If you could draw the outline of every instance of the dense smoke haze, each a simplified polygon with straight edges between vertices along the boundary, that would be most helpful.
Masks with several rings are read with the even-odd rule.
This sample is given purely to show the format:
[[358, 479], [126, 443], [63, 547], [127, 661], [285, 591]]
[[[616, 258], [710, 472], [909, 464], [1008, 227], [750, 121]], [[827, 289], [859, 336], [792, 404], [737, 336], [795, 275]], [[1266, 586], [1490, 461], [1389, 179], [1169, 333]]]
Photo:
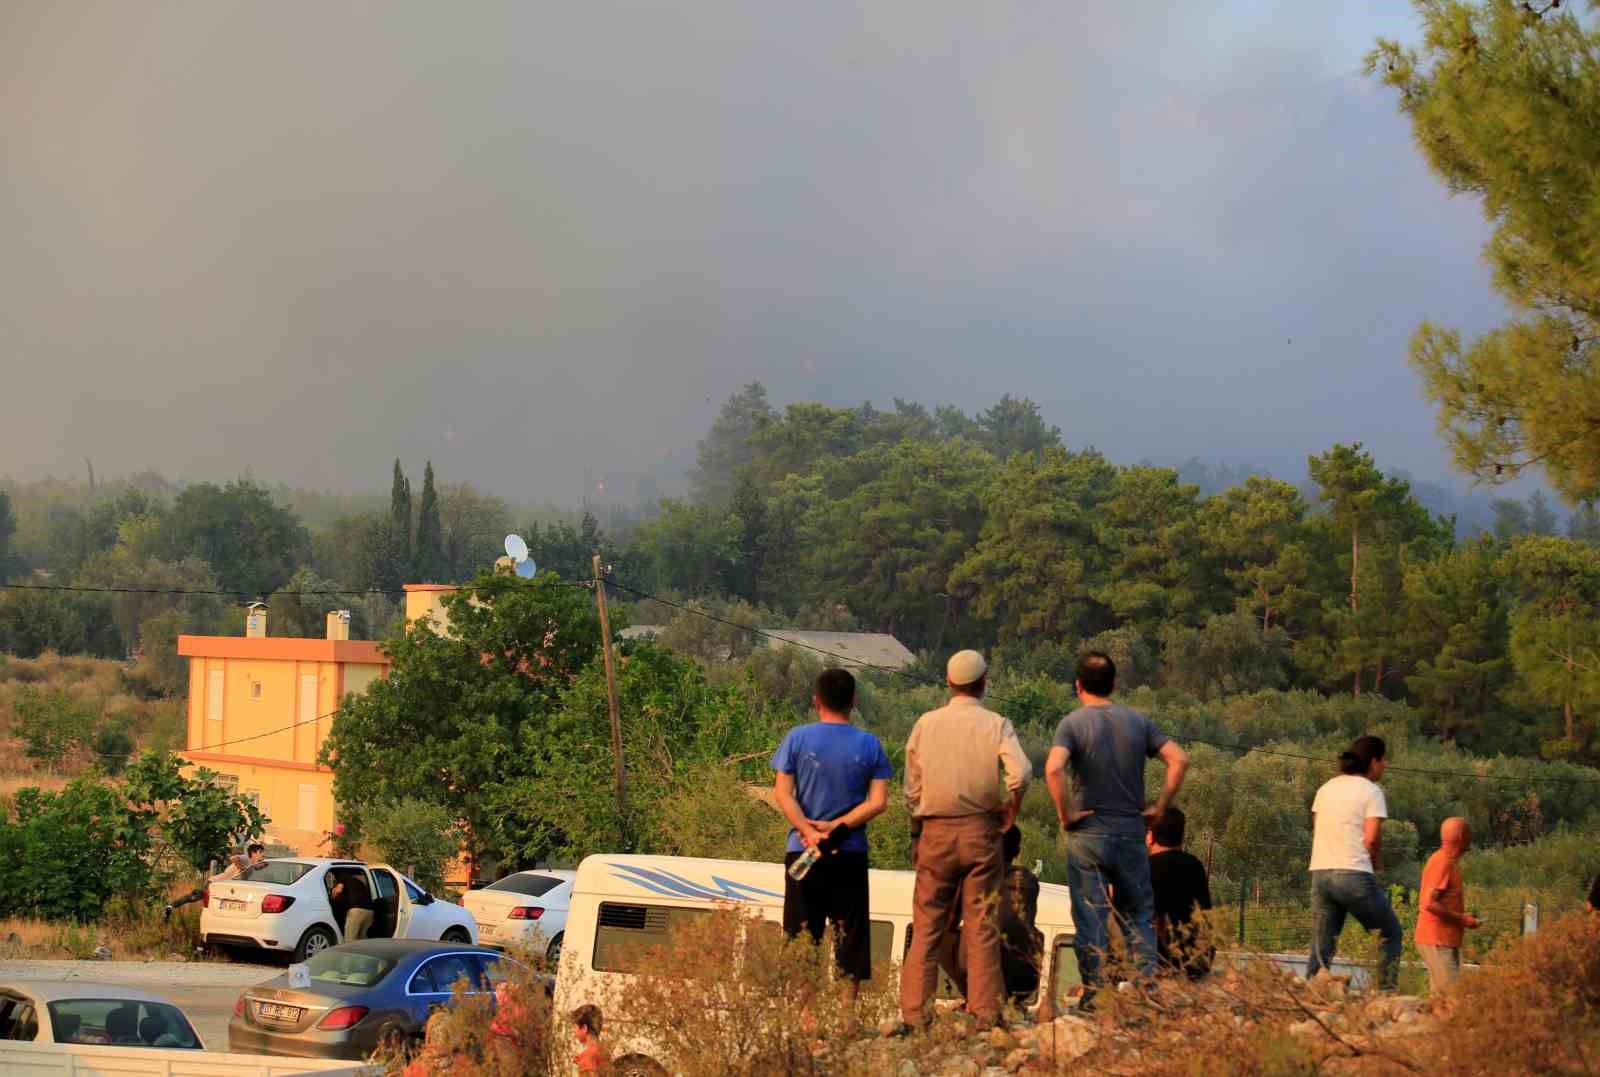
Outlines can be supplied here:
[[380, 487], [396, 454], [511, 497], [575, 502], [589, 474], [680, 479], [717, 407], [744, 382], [764, 381], [775, 403], [915, 400], [979, 410], [1006, 393], [1033, 398], [1071, 446], [1097, 445], [1114, 460], [1212, 458], [1300, 473], [1307, 453], [1361, 439], [1383, 465], [1438, 479], [1448, 466], [1404, 349], [1423, 317], [1477, 332], [1503, 316], [1477, 252], [1487, 232], [1474, 202], [1451, 198], [1420, 160], [1392, 97], [1359, 72], [1376, 36], [1415, 37], [1410, 9], [1397, 3], [1051, 5], [1046, 3], [814, 5], [92, 4], [20, 1], [0, 12], [0, 356], [0, 475], [80, 474], [85, 455], [107, 472], [149, 467], [193, 479], [237, 475], [346, 490]]

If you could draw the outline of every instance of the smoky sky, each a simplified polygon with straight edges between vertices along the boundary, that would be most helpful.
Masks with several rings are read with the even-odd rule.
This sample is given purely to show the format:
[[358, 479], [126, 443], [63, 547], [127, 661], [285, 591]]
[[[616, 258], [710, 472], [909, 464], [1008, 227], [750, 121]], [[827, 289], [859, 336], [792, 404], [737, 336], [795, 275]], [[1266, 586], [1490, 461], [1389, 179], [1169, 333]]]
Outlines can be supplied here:
[[1478, 252], [1487, 232], [1475, 201], [1451, 197], [1426, 171], [1391, 95], [1359, 74], [1375, 36], [1417, 37], [1410, 9], [1391, 0], [1302, 3], [719, 3], [137, 3], [11, 0], [0, 12], [0, 475], [78, 474], [85, 455], [105, 474], [150, 467], [192, 479], [238, 475], [345, 489], [383, 487], [393, 456], [513, 497], [575, 501], [587, 474], [681, 476], [719, 403], [746, 381], [764, 381], [774, 402], [890, 403], [893, 397], [982, 409], [1006, 393], [1034, 398], [1072, 446], [1096, 445], [1117, 460], [1207, 458], [1293, 469], [1335, 441], [1363, 440], [1385, 465], [1439, 478], [1449, 466], [1405, 354], [1408, 335], [1424, 317], [1478, 332], [1503, 315]]

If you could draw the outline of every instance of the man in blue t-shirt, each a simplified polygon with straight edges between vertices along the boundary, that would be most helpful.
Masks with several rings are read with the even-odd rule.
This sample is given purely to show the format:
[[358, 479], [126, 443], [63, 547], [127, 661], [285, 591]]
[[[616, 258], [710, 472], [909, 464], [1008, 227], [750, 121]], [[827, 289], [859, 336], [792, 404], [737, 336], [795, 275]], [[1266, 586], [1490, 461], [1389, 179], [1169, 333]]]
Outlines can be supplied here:
[[810, 846], [821, 845], [825, 854], [799, 881], [785, 875], [784, 930], [794, 938], [804, 927], [819, 944], [829, 921], [835, 926], [835, 958], [853, 997], [855, 984], [871, 977], [868, 887], [868, 845], [865, 824], [886, 809], [892, 767], [877, 737], [850, 724], [856, 689], [855, 678], [844, 669], [827, 669], [817, 677], [813, 701], [819, 721], [791, 729], [772, 757], [777, 804], [791, 824], [784, 865], [789, 866]]

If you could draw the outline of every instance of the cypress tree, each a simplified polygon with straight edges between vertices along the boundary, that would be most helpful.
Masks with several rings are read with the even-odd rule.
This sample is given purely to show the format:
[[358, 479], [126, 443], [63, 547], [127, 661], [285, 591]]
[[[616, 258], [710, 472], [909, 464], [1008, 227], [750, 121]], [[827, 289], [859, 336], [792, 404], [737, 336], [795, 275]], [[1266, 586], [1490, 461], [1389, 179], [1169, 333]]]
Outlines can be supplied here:
[[413, 572], [417, 582], [442, 582], [445, 571], [442, 536], [442, 528], [433, 470], [430, 461], [426, 463], [419, 504], [416, 536], [413, 548]]
[[397, 457], [394, 462], [391, 495], [391, 516], [393, 527], [399, 541], [398, 555], [401, 566], [409, 566], [411, 558], [412, 514], [411, 489], [409, 482], [402, 470], [400, 462]]

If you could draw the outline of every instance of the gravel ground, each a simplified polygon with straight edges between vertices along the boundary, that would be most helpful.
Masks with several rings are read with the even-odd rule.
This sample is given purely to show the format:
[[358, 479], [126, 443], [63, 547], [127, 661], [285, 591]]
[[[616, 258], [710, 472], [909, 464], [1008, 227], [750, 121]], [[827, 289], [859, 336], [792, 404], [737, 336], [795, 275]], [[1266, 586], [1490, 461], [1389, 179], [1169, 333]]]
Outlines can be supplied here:
[[228, 1047], [227, 1029], [234, 1003], [242, 989], [280, 975], [284, 971], [282, 966], [212, 962], [23, 960], [0, 960], [0, 984], [15, 980], [41, 980], [55, 982], [92, 982], [140, 987], [162, 995], [186, 1013], [210, 1050], [226, 1051]]

